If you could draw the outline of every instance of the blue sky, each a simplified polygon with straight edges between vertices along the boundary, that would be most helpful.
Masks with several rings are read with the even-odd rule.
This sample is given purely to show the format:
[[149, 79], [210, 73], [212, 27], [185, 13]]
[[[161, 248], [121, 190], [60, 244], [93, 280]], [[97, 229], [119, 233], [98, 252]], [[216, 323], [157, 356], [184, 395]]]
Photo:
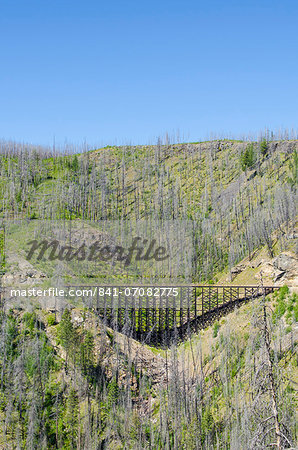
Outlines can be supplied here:
[[293, 0], [228, 1], [155, 1], [55, 1], [10, 0], [0, 2], [0, 138], [51, 145], [54, 137], [57, 143], [86, 141], [95, 144], [147, 143], [155, 141], [157, 136], [179, 131], [184, 140], [195, 141], [203, 139], [213, 133], [241, 135], [267, 128], [298, 128], [298, 2]]

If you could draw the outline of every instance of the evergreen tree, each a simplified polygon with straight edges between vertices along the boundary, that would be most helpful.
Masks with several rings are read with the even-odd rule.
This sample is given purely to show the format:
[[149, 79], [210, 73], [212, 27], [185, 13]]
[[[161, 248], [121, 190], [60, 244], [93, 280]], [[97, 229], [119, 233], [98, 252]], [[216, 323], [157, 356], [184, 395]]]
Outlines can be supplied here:
[[263, 139], [260, 144], [260, 150], [262, 155], [266, 155], [268, 150], [268, 145], [266, 139]]
[[84, 338], [81, 344], [80, 345], [80, 352], [81, 364], [85, 372], [87, 371], [93, 366], [94, 362], [94, 339], [92, 333], [88, 330], [85, 334]]
[[254, 151], [254, 147], [252, 143], [248, 145], [243, 153], [242, 152], [241, 159], [241, 166], [243, 171], [244, 171], [248, 168], [252, 167], [254, 163], [255, 158]]
[[61, 344], [65, 349], [67, 353], [72, 355], [77, 338], [76, 330], [75, 330], [71, 320], [71, 315], [70, 311], [67, 307], [63, 313], [59, 328], [58, 336]]

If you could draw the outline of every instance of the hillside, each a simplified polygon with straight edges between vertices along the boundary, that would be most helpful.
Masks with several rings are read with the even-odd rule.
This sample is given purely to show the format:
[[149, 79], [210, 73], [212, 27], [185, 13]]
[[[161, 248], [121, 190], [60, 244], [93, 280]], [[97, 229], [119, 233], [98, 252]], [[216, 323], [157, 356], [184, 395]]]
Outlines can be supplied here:
[[121, 220], [189, 220], [192, 224], [194, 235], [193, 241], [194, 253], [192, 264], [192, 278], [194, 282], [213, 280], [213, 276], [227, 267], [231, 268], [244, 257], [249, 256], [261, 245], [266, 244], [271, 256], [285, 250], [295, 250], [295, 224], [297, 197], [297, 141], [281, 141], [252, 143], [228, 141], [218, 141], [194, 144], [164, 145], [136, 147], [112, 147], [92, 151], [79, 155], [44, 154], [33, 149], [27, 150], [16, 146], [12, 152], [3, 147], [0, 168], [1, 177], [0, 194], [2, 218], [56, 219]]
[[297, 308], [297, 297], [285, 288], [278, 294], [266, 299], [265, 306], [269, 312], [270, 334], [270, 352], [264, 339], [263, 302], [256, 301], [240, 308], [177, 347], [158, 352], [104, 327], [92, 313], [75, 308], [70, 315], [65, 312], [58, 326], [53, 314], [38, 309], [32, 312], [12, 311], [1, 316], [1, 368], [2, 372], [0, 417], [2, 428], [0, 445], [6, 449], [15, 448], [17, 442], [23, 448], [89, 448], [133, 449], [154, 448], [212, 449], [218, 446], [234, 449], [264, 448], [273, 441], [272, 390], [269, 377], [272, 363], [279, 415], [283, 436], [283, 448], [290, 448], [290, 443], [294, 444], [297, 434], [295, 427], [297, 400]]
[[[109, 147], [76, 154], [14, 144], [0, 145], [0, 247], [1, 288], [0, 340], [0, 449], [182, 449], [186, 450], [292, 448], [297, 447], [297, 378], [298, 306], [297, 221], [298, 141], [269, 141], [249, 142], [223, 140], [199, 143]], [[279, 290], [231, 307], [207, 322], [203, 320], [199, 329], [174, 340], [170, 346], [148, 346], [146, 339], [133, 340], [125, 330], [131, 320], [125, 315], [123, 334], [99, 315], [98, 303], [87, 303], [83, 295], [68, 299], [56, 294], [47, 297], [7, 295], [8, 288], [41, 288], [79, 286], [148, 284], [156, 286], [167, 284], [222, 286], [279, 286]], [[170, 261], [110, 258], [71, 258], [72, 251], [99, 241], [108, 248], [125, 247], [135, 236], [155, 240], [170, 252]], [[34, 239], [55, 243], [43, 257], [28, 252], [28, 243]], [[135, 307], [135, 320], [142, 325], [142, 310]], [[156, 322], [162, 317], [164, 309], [154, 312]]]

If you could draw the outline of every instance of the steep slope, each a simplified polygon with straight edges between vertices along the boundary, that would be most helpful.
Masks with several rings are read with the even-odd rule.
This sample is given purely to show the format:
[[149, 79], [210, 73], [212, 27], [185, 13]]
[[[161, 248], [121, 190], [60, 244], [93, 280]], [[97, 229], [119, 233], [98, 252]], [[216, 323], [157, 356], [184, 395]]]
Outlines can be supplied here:
[[[275, 436], [272, 410], [273, 394], [269, 375], [273, 374], [275, 399], [279, 416], [278, 420], [282, 431], [283, 448], [294, 447], [297, 439], [296, 419], [297, 395], [297, 297], [285, 288], [264, 301], [256, 300], [234, 311], [210, 328], [202, 331], [177, 347], [158, 352], [104, 327], [92, 313], [75, 309], [70, 314], [64, 313], [58, 325], [53, 315], [40, 310], [30, 313], [12, 311], [1, 315], [1, 357], [0, 418], [1, 424], [0, 445], [8, 449], [16, 447], [17, 443], [23, 448], [105, 448], [122, 449], [169, 448], [212, 449], [221, 446], [234, 450], [241, 448], [264, 448], [274, 442]], [[270, 342], [268, 347], [264, 338], [267, 326], [269, 330]], [[264, 307], [268, 315], [264, 319]]]
[[[60, 313], [38, 307], [35, 302], [26, 302], [16, 310], [1, 310], [0, 359], [0, 447], [9, 448], [164, 449], [265, 448], [273, 445], [280, 436], [283, 448], [297, 447], [297, 429], [295, 423], [297, 407], [297, 293], [297, 233], [296, 229], [297, 141], [257, 142], [216, 141], [204, 143], [134, 147], [111, 147], [77, 155], [53, 155], [15, 147], [13, 153], [4, 152], [0, 159], [0, 182], [1, 216], [6, 224], [11, 219], [28, 219], [28, 230], [50, 219], [72, 219], [71, 224], [84, 220], [172, 220], [191, 221], [193, 234], [192, 281], [243, 284], [276, 283], [284, 287], [266, 299], [256, 299], [240, 307], [204, 330], [167, 350], [151, 348], [106, 327], [93, 312], [83, 307], [72, 307], [70, 312], [62, 303]], [[31, 283], [35, 280], [48, 283], [46, 266], [37, 268], [12, 253], [6, 261], [1, 253], [1, 279], [12, 276], [12, 282]], [[18, 241], [22, 244], [25, 238], [25, 229], [19, 229]], [[0, 231], [0, 250], [5, 248], [5, 234]], [[116, 274], [121, 282], [123, 273], [121, 268]]]
[[1, 157], [1, 191], [2, 217], [10, 218], [17, 217], [61, 219], [77, 218], [95, 220], [136, 220], [140, 219], [161, 220], [191, 220], [194, 232], [193, 281], [212, 280], [215, 273], [233, 266], [246, 256], [251, 257], [255, 249], [265, 243], [272, 258], [274, 251], [273, 231], [278, 242], [277, 252], [285, 250], [295, 250], [296, 240], [291, 239], [294, 233], [297, 197], [297, 141], [281, 141], [252, 143], [228, 141], [216, 141], [203, 143], [133, 147], [112, 147], [88, 152], [77, 156], [43, 155], [33, 152], [25, 153], [20, 150], [13, 155], [6, 154]]

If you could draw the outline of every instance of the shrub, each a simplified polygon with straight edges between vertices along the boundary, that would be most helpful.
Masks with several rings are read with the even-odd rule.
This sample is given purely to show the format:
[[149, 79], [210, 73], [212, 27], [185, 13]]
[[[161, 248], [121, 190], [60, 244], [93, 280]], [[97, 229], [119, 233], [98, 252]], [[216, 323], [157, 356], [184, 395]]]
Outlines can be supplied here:
[[274, 312], [274, 316], [276, 319], [280, 319], [284, 314], [286, 310], [286, 303], [282, 300], [281, 299], [278, 303], [276, 308]]
[[51, 326], [55, 325], [56, 321], [55, 319], [55, 315], [53, 314], [49, 314], [47, 317], [47, 322], [49, 326]]
[[288, 293], [289, 293], [289, 289], [288, 286], [284, 285], [286, 286], [282, 286], [279, 291], [279, 296], [278, 296], [280, 300], [284, 300]]
[[218, 322], [217, 321], [214, 325], [213, 330], [213, 337], [215, 338], [217, 337], [220, 326]]
[[290, 312], [289, 311], [286, 315], [286, 322], [289, 324], [293, 323], [292, 322], [292, 313]]
[[245, 332], [244, 335], [244, 340], [247, 341], [249, 340], [249, 336], [250, 336], [248, 332]]
[[298, 322], [298, 305], [297, 303], [294, 307], [294, 318], [295, 322]]
[[292, 186], [295, 186], [298, 182], [298, 157], [297, 150], [295, 150], [293, 159], [293, 163], [290, 163], [289, 166], [290, 172], [291, 174], [292, 175], [287, 178], [288, 183]]

